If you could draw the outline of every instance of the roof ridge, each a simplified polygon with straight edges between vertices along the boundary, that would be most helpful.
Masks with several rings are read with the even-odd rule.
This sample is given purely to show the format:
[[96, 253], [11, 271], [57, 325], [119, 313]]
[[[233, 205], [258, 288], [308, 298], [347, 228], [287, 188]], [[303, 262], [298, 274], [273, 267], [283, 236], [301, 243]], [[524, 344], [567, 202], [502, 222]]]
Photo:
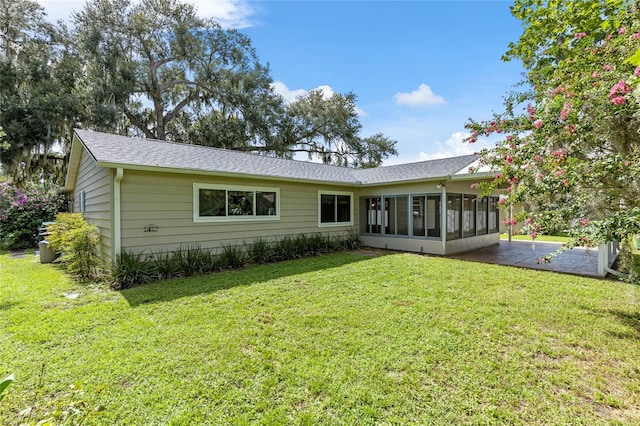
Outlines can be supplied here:
[[436, 159], [365, 169], [358, 169], [330, 164], [282, 158], [221, 148], [148, 138], [135, 137], [105, 133], [82, 129], [74, 129], [78, 138], [101, 167], [114, 167], [143, 168], [168, 171], [188, 171], [192, 173], [217, 174], [260, 177], [268, 179], [284, 179], [331, 184], [351, 185], [386, 184], [420, 180], [424, 181], [449, 177], [459, 172], [479, 158], [477, 154]]

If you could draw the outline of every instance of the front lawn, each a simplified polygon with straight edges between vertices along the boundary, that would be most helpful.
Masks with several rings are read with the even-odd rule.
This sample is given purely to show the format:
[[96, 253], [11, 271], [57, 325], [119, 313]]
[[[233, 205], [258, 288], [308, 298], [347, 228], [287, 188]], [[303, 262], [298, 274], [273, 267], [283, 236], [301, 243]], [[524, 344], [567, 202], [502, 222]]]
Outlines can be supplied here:
[[[89, 414], [86, 424], [435, 424], [639, 424], [640, 415], [640, 287], [617, 282], [408, 254], [379, 255], [358, 251], [259, 266], [202, 277], [164, 281], [116, 293], [100, 286], [78, 286], [52, 265], [40, 265], [32, 254], [21, 260], [0, 254], [0, 379], [14, 372], [17, 379], [0, 405], [0, 424], [33, 423], [50, 415], [78, 420]], [[17, 414], [30, 406], [31, 413]]]

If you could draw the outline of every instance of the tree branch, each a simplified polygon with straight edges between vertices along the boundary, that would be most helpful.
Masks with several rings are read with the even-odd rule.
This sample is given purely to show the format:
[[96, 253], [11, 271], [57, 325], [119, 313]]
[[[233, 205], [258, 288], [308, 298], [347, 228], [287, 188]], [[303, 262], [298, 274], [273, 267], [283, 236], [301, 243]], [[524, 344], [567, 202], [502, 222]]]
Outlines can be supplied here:
[[124, 103], [122, 106], [124, 113], [130, 121], [144, 133], [147, 138], [155, 139], [158, 137], [149, 130], [143, 121], [141, 120], [130, 111]]

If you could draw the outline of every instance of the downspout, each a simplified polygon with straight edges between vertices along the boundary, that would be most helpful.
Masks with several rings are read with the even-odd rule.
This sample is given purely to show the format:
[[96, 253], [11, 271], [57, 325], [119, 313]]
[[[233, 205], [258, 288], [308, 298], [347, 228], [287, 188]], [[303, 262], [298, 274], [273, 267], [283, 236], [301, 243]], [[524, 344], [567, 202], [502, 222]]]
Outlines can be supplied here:
[[114, 235], [114, 259], [121, 254], [121, 181], [123, 177], [124, 172], [123, 168], [118, 168], [114, 180], [114, 213], [113, 217]]

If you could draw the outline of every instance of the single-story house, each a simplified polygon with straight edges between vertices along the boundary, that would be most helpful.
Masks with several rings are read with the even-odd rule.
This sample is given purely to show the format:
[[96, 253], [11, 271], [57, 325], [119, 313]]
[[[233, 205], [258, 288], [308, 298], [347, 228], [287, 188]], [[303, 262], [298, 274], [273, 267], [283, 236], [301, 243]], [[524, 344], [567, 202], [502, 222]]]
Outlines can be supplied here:
[[498, 244], [501, 223], [497, 196], [479, 198], [472, 184], [492, 176], [487, 173], [469, 173], [468, 169], [479, 157], [472, 155], [367, 169], [355, 169], [302, 161], [290, 160], [187, 144], [121, 136], [85, 130], [75, 130], [65, 186], [73, 201], [73, 211], [83, 213], [87, 221], [97, 226], [101, 233], [101, 255], [106, 260], [112, 259], [123, 250], [141, 252], [171, 251], [188, 244], [217, 250], [228, 244], [242, 244], [251, 242], [259, 237], [275, 240], [287, 235], [322, 233], [328, 234], [356, 232], [365, 246], [446, 255]]

